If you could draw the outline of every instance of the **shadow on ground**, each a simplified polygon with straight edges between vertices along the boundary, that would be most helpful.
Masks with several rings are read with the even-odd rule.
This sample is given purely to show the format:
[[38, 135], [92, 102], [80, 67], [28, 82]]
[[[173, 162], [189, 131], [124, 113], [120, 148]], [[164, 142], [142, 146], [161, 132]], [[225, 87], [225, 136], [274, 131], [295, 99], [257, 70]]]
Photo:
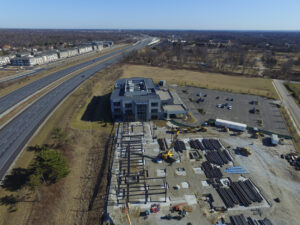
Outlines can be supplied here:
[[106, 94], [101, 96], [94, 96], [88, 105], [81, 119], [81, 120], [86, 121], [95, 122], [99, 121], [104, 122], [112, 122], [111, 112], [110, 107], [110, 97], [111, 93]]
[[3, 188], [8, 190], [11, 191], [15, 191], [21, 188], [26, 185], [27, 182], [31, 173], [31, 170], [22, 168], [16, 168], [12, 170], [11, 174], [7, 175], [3, 181], [2, 186]]
[[271, 147], [272, 146], [271, 139], [272, 138], [267, 137], [265, 138], [264, 139], [263, 137], [262, 142], [264, 146]]

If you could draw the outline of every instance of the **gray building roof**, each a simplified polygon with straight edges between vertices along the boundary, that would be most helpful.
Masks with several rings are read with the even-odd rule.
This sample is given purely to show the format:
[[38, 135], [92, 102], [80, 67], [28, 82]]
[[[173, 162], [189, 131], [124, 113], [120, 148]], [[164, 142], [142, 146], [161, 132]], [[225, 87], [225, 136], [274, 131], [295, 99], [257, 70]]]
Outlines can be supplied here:
[[135, 77], [133, 78], [125, 79], [121, 79], [116, 81], [114, 87], [111, 97], [114, 101], [125, 100], [133, 100], [133, 98], [136, 103], [140, 102], [144, 102], [145, 100], [152, 99], [159, 99], [159, 95], [156, 92], [155, 86], [152, 79], [148, 78]]

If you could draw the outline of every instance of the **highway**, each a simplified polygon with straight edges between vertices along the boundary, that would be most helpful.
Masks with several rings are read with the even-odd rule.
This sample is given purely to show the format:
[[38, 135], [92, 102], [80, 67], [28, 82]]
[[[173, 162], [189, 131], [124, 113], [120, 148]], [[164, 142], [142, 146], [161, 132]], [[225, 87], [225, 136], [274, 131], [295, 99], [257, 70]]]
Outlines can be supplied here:
[[9, 81], [9, 82], [17, 80], [23, 78], [30, 76], [32, 76], [46, 69], [43, 68], [38, 68], [34, 70], [29, 72], [24, 72], [20, 74], [8, 76], [0, 79], [0, 83], [4, 83]]
[[274, 85], [282, 101], [283, 106], [285, 106], [292, 116], [292, 119], [296, 126], [296, 131], [297, 129], [298, 134], [300, 134], [300, 109], [298, 105], [296, 103], [293, 98], [285, 87], [284, 84], [285, 81], [281, 80], [273, 80]]
[[[109, 53], [110, 56], [117, 55], [112, 58], [105, 61], [88, 69], [87, 70], [76, 75], [61, 84], [40, 98], [32, 104], [5, 126], [0, 132], [0, 179], [3, 178], [10, 166], [31, 137], [47, 117], [65, 97], [78, 87], [79, 85], [99, 71], [119, 61], [123, 56], [123, 54], [116, 55], [117, 53]], [[152, 39], [146, 39], [135, 45], [118, 52], [126, 54], [132, 50], [137, 50], [146, 46]], [[37, 83], [33, 86], [34, 90], [38, 90], [37, 87], [42, 87]], [[26, 94], [34, 92], [26, 89]], [[64, 76], [64, 74], [59, 73], [55, 77], [60, 76]], [[49, 82], [46, 78], [43, 84]], [[99, 58], [107, 58], [107, 55]], [[63, 70], [67, 73], [70, 70]], [[17, 94], [17, 99], [21, 99]], [[54, 78], [49, 78], [50, 80], [54, 80]], [[76, 66], [77, 69], [82, 67]], [[75, 72], [74, 68], [70, 69]]]
[[124, 49], [118, 50], [104, 55], [80, 64], [64, 69], [49, 75], [33, 82], [8, 94], [0, 98], [0, 116], [6, 111], [20, 102], [38, 91], [54, 82], [59, 79], [78, 70], [88, 66], [92, 64], [103, 60], [113, 56], [119, 54], [124, 51], [132, 48], [131, 46]]

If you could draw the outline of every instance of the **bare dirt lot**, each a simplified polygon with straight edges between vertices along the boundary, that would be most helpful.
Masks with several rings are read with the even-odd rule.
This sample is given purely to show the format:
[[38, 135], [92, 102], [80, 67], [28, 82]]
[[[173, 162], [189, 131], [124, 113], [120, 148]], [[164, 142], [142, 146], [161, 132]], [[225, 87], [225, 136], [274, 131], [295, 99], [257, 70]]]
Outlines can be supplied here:
[[[156, 139], [151, 139], [152, 132], [158, 138], [166, 138], [168, 145], [170, 145], [172, 136], [166, 127], [160, 127], [152, 131], [150, 123], [144, 123], [144, 141], [143, 145], [145, 157], [145, 168], [150, 177], [165, 177], [168, 184], [167, 199], [165, 200], [164, 196], [160, 196], [161, 192], [157, 192], [154, 196], [150, 196], [151, 188], [150, 188], [154, 181], [147, 181], [149, 186], [149, 199], [146, 204], [142, 187], [138, 190], [133, 190], [133, 194], [129, 194], [129, 201], [132, 201], [129, 210], [130, 217], [133, 224], [180, 224], [184, 225], [191, 221], [194, 224], [215, 224], [222, 215], [229, 222], [229, 216], [244, 214], [246, 218], [249, 216], [255, 219], [262, 219], [266, 217], [272, 221], [274, 225], [298, 224], [300, 217], [297, 212], [300, 205], [300, 198], [299, 194], [300, 188], [300, 174], [291, 167], [286, 160], [281, 158], [280, 155], [290, 153], [296, 151], [291, 140], [285, 140], [284, 144], [276, 146], [267, 146], [264, 138], [252, 139], [250, 134], [246, 132], [238, 136], [233, 136], [234, 132], [226, 133], [215, 127], [209, 127], [207, 132], [191, 133], [180, 133], [178, 139], [185, 143], [186, 149], [182, 153], [178, 151], [173, 154], [180, 156], [179, 160], [170, 165], [164, 162], [156, 163], [152, 160], [159, 154], [159, 146]], [[229, 164], [218, 167], [222, 171], [223, 177], [235, 181], [245, 179], [250, 179], [264, 199], [261, 203], [253, 203], [246, 207], [238, 205], [229, 209], [225, 212], [210, 211], [210, 206], [207, 202], [203, 200], [203, 196], [210, 194], [214, 197], [213, 206], [225, 207], [223, 200], [221, 199], [216, 190], [211, 184], [204, 184], [202, 183], [209, 180], [203, 172], [201, 165], [206, 159], [208, 151], [197, 151], [202, 157], [197, 160], [192, 160], [188, 157], [190, 153], [196, 151], [189, 145], [189, 140], [194, 139], [202, 140], [204, 138], [217, 138], [227, 150], [233, 159]], [[117, 224], [127, 224], [126, 214], [121, 210], [124, 195], [116, 195], [117, 179], [113, 176], [111, 190], [109, 210], [112, 220]], [[170, 220], [166, 220], [160, 219], [169, 214], [176, 215], [176, 213], [170, 211], [171, 206], [179, 203], [186, 202], [193, 210], [187, 213], [187, 216], [178, 221], [174, 218]], [[160, 202], [160, 212], [156, 213], [152, 213], [145, 219], [141, 215], [146, 209], [150, 209], [152, 203]], [[232, 174], [226, 173], [226, 169], [234, 166], [241, 166], [250, 173], [244, 174]], [[245, 147], [249, 147], [251, 153], [248, 157], [236, 154], [235, 151], [236, 147]], [[116, 145], [115, 162], [117, 162], [120, 158], [122, 147], [122, 138], [118, 136], [121, 143]], [[141, 134], [140, 130], [136, 128], [130, 128], [131, 136], [136, 129], [136, 134]], [[114, 163], [113, 171], [118, 171], [118, 163]], [[279, 203], [274, 200], [277, 198], [281, 199]], [[121, 130], [119, 134], [122, 134], [122, 129], [123, 125], [121, 125]], [[121, 202], [118, 206], [117, 199]], [[136, 124], [129, 126], [131, 127], [137, 126]], [[179, 174], [178, 168], [182, 169]], [[158, 188], [163, 188], [159, 184]], [[115, 173], [117, 177], [119, 173]]]
[[[246, 157], [238, 155], [236, 157], [237, 162], [250, 172], [250, 177], [253, 178], [260, 189], [271, 205], [271, 208], [263, 210], [263, 215], [269, 217], [275, 225], [294, 224], [298, 224], [300, 217], [298, 210], [300, 206], [300, 176], [299, 171], [295, 171], [291, 166], [289, 166], [286, 160], [280, 158], [280, 155], [295, 151], [292, 143], [286, 143], [285, 145], [276, 147], [263, 146], [260, 140], [253, 141], [253, 139], [227, 137], [223, 140], [234, 148], [238, 146], [249, 146], [252, 152], [251, 157]], [[281, 199], [280, 203], [276, 203], [273, 199], [277, 198]]]

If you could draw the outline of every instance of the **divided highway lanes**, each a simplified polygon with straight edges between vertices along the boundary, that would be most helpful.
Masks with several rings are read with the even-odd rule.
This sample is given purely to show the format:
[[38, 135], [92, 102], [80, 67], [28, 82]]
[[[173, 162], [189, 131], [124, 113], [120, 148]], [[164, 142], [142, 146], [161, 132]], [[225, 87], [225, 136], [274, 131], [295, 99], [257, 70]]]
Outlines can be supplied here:
[[46, 69], [42, 68], [39, 68], [37, 69], [36, 69], [33, 71], [20, 74], [12, 75], [0, 79], [0, 83], [8, 82], [9, 80], [9, 82], [23, 78], [30, 76], [32, 76]]
[[59, 79], [78, 70], [88, 66], [96, 62], [106, 59], [110, 57], [121, 53], [122, 52], [130, 49], [134, 47], [130, 46], [129, 47], [109, 53], [92, 60], [64, 69], [49, 75], [33, 82], [8, 94], [0, 98], [0, 116], [6, 111], [20, 102], [38, 91], [54, 82]]
[[[76, 75], [58, 86], [43, 96], [32, 104], [9, 123], [0, 131], [0, 179], [2, 179], [5, 175], [10, 166], [31, 137], [47, 117], [64, 98], [74, 90], [82, 83], [89, 78], [102, 69], [119, 61], [124, 56], [120, 54], [87, 70]], [[132, 50], [137, 50], [146, 46], [151, 40], [147, 39], [121, 52], [126, 53]]]

